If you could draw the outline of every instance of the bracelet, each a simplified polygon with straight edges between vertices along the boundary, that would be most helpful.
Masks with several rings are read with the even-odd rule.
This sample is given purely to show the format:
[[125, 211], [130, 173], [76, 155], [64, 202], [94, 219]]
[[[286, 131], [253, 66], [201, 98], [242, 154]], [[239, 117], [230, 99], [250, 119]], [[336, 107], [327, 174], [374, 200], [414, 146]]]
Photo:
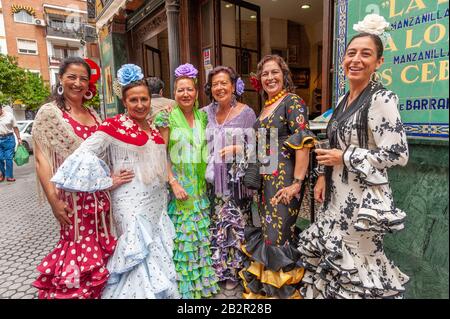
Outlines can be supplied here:
[[303, 183], [304, 180], [302, 179], [294, 178], [292, 185], [297, 184], [301, 185], [299, 186], [301, 187]]
[[177, 182], [176, 178], [173, 177], [168, 181], [169, 185], [172, 185], [176, 180]]

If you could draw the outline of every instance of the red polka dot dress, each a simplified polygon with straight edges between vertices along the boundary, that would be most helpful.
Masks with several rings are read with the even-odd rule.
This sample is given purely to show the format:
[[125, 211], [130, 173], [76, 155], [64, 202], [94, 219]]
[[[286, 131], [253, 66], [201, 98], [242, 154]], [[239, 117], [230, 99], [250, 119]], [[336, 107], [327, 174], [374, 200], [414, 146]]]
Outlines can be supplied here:
[[[68, 205], [72, 212], [68, 216], [71, 221], [71, 226], [62, 226], [60, 232], [60, 239], [56, 247], [50, 254], [46, 256], [37, 268], [40, 273], [39, 277], [33, 284], [38, 290], [38, 298], [43, 299], [95, 299], [100, 298], [103, 289], [109, 277], [109, 273], [105, 266], [116, 245], [116, 238], [111, 234], [110, 207], [110, 199], [108, 193], [103, 191], [92, 193], [81, 192], [73, 193], [60, 190], [60, 198]], [[72, 126], [76, 134], [83, 139], [87, 138], [98, 129], [99, 123], [91, 127], [82, 125], [74, 120], [67, 112], [63, 112], [64, 120]]]

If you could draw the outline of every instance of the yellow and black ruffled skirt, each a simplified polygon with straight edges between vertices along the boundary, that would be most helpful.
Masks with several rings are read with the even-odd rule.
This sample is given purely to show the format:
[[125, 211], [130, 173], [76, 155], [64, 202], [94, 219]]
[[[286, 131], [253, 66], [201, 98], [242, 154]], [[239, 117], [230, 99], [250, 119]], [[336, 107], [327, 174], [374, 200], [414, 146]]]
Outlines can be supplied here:
[[301, 279], [303, 278], [304, 272], [300, 259], [300, 254], [294, 245], [286, 245], [280, 247], [266, 244], [263, 237], [261, 228], [251, 227], [246, 227], [245, 232], [245, 244], [242, 245], [242, 250], [248, 257], [244, 268], [238, 273], [243, 281], [244, 290], [243, 299], [302, 299], [299, 292]]

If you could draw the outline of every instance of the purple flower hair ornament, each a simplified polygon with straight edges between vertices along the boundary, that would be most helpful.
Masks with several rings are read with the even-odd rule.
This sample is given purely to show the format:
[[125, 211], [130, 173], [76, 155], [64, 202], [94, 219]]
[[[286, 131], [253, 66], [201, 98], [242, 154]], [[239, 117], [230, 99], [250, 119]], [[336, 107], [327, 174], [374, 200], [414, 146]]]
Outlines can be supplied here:
[[141, 80], [145, 77], [144, 76], [140, 67], [134, 64], [125, 64], [118, 70], [117, 75], [117, 79], [118, 83], [122, 86], [125, 86], [133, 82]]
[[238, 96], [242, 96], [242, 95], [244, 92], [245, 88], [245, 84], [243, 80], [239, 77], [236, 82], [236, 86], [235, 84], [236, 89], [235, 91]]
[[198, 70], [191, 64], [187, 63], [177, 67], [175, 71], [175, 75], [177, 78], [182, 77], [188, 77], [194, 79], [196, 79], [198, 74]]

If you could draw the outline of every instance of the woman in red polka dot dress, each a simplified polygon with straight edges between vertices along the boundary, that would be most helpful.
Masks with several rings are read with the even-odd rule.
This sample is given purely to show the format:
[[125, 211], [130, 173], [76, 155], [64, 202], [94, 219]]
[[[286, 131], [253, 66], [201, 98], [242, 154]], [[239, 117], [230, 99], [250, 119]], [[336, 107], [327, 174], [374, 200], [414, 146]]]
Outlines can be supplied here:
[[[35, 147], [36, 168], [38, 179], [48, 201], [56, 218], [61, 225], [60, 238], [55, 249], [46, 256], [36, 269], [41, 273], [33, 284], [39, 291], [38, 295], [40, 299], [76, 299], [99, 298], [109, 276], [106, 265], [115, 248], [116, 240], [111, 230], [110, 198], [107, 191], [83, 192], [73, 192], [57, 189], [50, 179], [67, 157], [77, 149], [81, 142], [97, 130], [101, 122], [95, 112], [83, 106], [84, 102], [95, 95], [95, 90], [89, 83], [91, 69], [82, 58], [68, 58], [62, 64], [59, 71], [60, 84], [56, 89], [54, 101], [41, 107], [35, 119], [32, 135]], [[133, 173], [125, 171], [118, 176], [114, 176], [112, 189], [132, 180]]]

